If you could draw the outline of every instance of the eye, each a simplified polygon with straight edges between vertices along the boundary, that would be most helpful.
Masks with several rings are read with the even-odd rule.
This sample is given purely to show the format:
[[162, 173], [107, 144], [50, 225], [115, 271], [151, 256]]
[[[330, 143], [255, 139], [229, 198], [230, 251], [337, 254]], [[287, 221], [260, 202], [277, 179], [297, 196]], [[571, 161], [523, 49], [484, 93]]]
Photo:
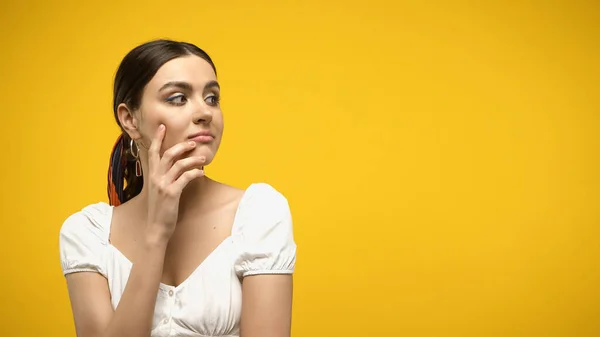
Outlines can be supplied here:
[[187, 101], [184, 95], [182, 94], [178, 94], [170, 96], [166, 100], [167, 102], [174, 105], [183, 105]]
[[207, 97], [206, 96], [205, 101], [210, 105], [211, 105], [215, 106], [219, 104], [220, 100], [219, 96], [215, 95], [211, 95]]

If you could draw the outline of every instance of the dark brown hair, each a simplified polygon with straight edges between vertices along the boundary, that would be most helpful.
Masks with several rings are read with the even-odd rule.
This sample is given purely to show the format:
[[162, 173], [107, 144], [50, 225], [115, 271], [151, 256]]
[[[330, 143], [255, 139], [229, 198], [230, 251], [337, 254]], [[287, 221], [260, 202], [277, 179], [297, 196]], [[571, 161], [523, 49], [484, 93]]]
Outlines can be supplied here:
[[143, 185], [143, 178], [136, 176], [135, 171], [136, 160], [132, 154], [130, 146], [131, 139], [123, 129], [118, 118], [117, 109], [121, 103], [125, 103], [131, 111], [139, 108], [144, 88], [162, 66], [170, 60], [187, 55], [195, 55], [207, 61], [212, 67], [216, 75], [216, 68], [212, 60], [206, 52], [193, 44], [163, 39], [143, 43], [131, 50], [123, 59], [117, 71], [114, 82], [113, 107], [114, 117], [122, 132], [115, 143], [111, 154], [108, 175], [108, 194], [110, 204], [115, 206], [124, 203], [141, 192]]

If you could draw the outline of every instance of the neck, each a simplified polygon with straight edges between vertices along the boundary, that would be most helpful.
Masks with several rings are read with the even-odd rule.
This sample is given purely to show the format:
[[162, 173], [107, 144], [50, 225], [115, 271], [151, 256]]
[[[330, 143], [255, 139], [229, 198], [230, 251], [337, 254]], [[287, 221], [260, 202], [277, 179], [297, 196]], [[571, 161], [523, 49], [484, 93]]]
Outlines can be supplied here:
[[[195, 209], [197, 210], [199, 206], [205, 204], [206, 197], [209, 193], [214, 181], [204, 175], [189, 182], [183, 190], [180, 196], [179, 203], [179, 215], [181, 216]], [[142, 190], [138, 196], [140, 203], [147, 207], [148, 193], [148, 187], [149, 181], [145, 179]]]
[[189, 209], [193, 208], [197, 209], [201, 205], [205, 204], [207, 197], [210, 193], [213, 181], [209, 178], [205, 176], [191, 180], [183, 190], [180, 199], [179, 208], [180, 206], [180, 214], [184, 214]]

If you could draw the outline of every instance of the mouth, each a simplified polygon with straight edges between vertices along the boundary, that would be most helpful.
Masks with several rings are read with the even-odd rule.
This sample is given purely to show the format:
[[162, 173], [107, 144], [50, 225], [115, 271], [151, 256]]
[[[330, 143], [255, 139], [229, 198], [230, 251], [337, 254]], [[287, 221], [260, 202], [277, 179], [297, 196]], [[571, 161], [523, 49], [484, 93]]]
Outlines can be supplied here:
[[196, 133], [189, 136], [188, 137], [189, 140], [194, 141], [198, 143], [209, 143], [213, 141], [215, 137], [213, 135], [210, 131], [203, 131]]

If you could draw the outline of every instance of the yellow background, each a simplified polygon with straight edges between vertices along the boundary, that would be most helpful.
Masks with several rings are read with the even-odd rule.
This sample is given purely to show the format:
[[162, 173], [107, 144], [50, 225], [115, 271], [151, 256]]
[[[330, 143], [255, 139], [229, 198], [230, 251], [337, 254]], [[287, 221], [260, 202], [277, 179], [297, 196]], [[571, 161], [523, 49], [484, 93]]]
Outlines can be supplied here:
[[105, 200], [108, 156], [118, 131], [112, 116], [112, 78], [121, 59], [135, 44], [162, 37], [191, 41], [208, 51], [216, 62], [222, 85], [226, 129], [221, 151], [208, 172], [215, 178], [240, 187], [263, 180], [281, 190], [291, 202], [299, 248], [294, 301], [293, 336], [600, 336], [600, 107], [600, 5], [593, 1], [323, 1], [98, 1], [12, 1], [0, 5], [0, 80], [2, 165], [0, 313], [1, 336], [75, 336], [70, 307], [58, 257], [58, 232], [64, 218], [88, 204]]

